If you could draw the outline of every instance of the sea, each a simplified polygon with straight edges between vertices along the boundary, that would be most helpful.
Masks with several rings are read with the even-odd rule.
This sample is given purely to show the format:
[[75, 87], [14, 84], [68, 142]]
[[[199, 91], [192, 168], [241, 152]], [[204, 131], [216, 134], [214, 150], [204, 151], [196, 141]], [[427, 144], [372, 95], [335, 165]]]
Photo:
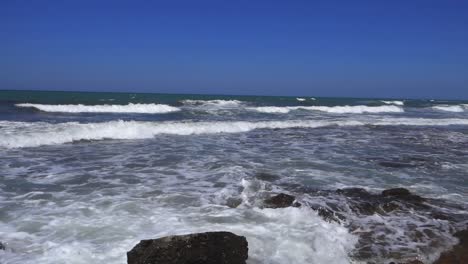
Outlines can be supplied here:
[[[249, 264], [318, 263], [387, 263], [417, 259], [424, 263], [431, 263], [458, 241], [452, 234], [467, 227], [468, 217], [468, 100], [350, 98], [202, 95], [131, 93], [33, 91], [5, 91], [0, 91], [0, 244], [0, 263], [84, 263], [126, 264], [126, 253], [142, 239], [209, 231], [229, 231], [246, 237], [249, 244]], [[359, 190], [374, 198], [386, 189], [402, 187], [427, 200], [419, 205], [405, 205], [403, 201], [395, 200], [397, 209], [369, 211], [354, 208], [357, 202], [340, 190]], [[279, 193], [293, 195], [301, 207], [269, 208], [264, 205], [264, 199]], [[340, 217], [336, 221], [325, 218], [318, 207]], [[434, 210], [444, 213], [445, 217], [435, 217]]]

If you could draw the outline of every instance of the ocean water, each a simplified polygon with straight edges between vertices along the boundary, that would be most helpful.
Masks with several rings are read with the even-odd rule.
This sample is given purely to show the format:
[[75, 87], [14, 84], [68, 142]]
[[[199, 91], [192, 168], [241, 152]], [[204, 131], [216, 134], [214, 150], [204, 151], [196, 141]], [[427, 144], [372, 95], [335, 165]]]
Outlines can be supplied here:
[[[193, 232], [228, 230], [246, 237], [249, 243], [249, 263], [384, 263], [414, 259], [430, 264], [442, 252], [457, 242], [452, 233], [465, 227], [468, 221], [468, 101], [386, 99], [191, 95], [9, 91], [0, 91], [0, 240], [7, 248], [0, 251], [0, 263], [126, 263], [126, 254], [139, 240]], [[346, 197], [334, 194], [335, 189], [360, 187], [375, 195], [387, 188], [403, 187], [418, 195], [431, 199], [427, 208], [439, 209], [452, 217], [448, 219], [436, 219], [423, 210], [397, 211], [385, 214], [359, 214], [350, 209], [352, 202]], [[270, 209], [262, 206], [263, 198], [281, 192], [294, 195], [303, 207]], [[315, 204], [341, 212], [345, 219], [339, 222], [327, 221], [311, 208]]]

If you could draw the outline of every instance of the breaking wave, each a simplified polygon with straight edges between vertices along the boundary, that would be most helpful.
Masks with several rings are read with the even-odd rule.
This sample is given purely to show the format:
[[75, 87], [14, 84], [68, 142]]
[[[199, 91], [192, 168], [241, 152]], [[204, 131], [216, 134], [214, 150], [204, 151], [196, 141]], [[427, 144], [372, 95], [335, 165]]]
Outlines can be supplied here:
[[388, 101], [382, 100], [381, 102], [388, 105], [394, 105], [403, 106], [404, 104], [404, 102], [402, 101]]
[[246, 121], [218, 122], [152, 122], [130, 121], [112, 121], [100, 123], [84, 123], [71, 122], [55, 124], [40, 122], [33, 123], [4, 121], [0, 122], [0, 147], [9, 148], [36, 147], [36, 146], [68, 143], [83, 140], [124, 139], [148, 139], [160, 134], [185, 135], [228, 133], [240, 133], [259, 129], [315, 128], [329, 126], [361, 126], [365, 125], [388, 126], [404, 125], [409, 126], [435, 126], [468, 125], [468, 119], [439, 119], [417, 118], [380, 118], [378, 119], [360, 121], [356, 120], [303, 120], [250, 122]]
[[130, 103], [126, 105], [85, 105], [81, 104], [71, 105], [53, 105], [41, 104], [21, 103], [14, 106], [20, 107], [35, 108], [41, 111], [48, 112], [76, 113], [134, 113], [157, 114], [175, 112], [180, 110], [179, 108], [167, 105], [161, 104], [134, 104]]
[[347, 113], [357, 114], [368, 113], [378, 113], [391, 112], [395, 113], [404, 112], [404, 110], [400, 107], [392, 105], [380, 106], [369, 106], [360, 105], [356, 106], [331, 106], [333, 107], [325, 106], [295, 106], [279, 107], [273, 106], [257, 107], [249, 108], [249, 109], [260, 112], [267, 113], [288, 113], [294, 110], [301, 110], [320, 111], [324, 112], [340, 114]]
[[202, 106], [221, 107], [234, 107], [238, 106], [242, 104], [242, 102], [238, 100], [182, 100], [181, 103], [185, 105], [198, 106]]
[[465, 105], [440, 105], [436, 106], [431, 107], [436, 110], [450, 112], [464, 112], [466, 107]]

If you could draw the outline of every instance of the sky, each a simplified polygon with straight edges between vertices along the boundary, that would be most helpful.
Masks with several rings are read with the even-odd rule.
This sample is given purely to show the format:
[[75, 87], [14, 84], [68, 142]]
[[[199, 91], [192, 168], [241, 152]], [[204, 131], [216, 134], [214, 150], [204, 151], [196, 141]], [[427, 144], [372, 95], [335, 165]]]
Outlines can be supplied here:
[[253, 0], [221, 1], [189, 1], [169, 0], [165, 1], [73, 0], [50, 1], [0, 0], [0, 89], [58, 90], [174, 93], [319, 96], [468, 99], [468, 1], [455, 0], [369, 1], [257, 1]]

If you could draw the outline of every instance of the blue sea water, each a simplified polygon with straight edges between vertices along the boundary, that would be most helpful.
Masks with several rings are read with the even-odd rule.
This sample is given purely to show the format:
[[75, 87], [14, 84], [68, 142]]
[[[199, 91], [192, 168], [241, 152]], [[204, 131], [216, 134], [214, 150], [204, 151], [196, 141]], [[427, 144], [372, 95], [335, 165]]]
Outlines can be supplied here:
[[[140, 240], [168, 235], [202, 231], [227, 230], [246, 236], [249, 243], [249, 263], [364, 263], [370, 261], [378, 263], [415, 259], [428, 263], [456, 242], [452, 235], [454, 231], [466, 227], [468, 202], [468, 101], [392, 99], [194, 95], [16, 91], [0, 91], [0, 241], [6, 245], [6, 251], [0, 251], [0, 263], [126, 263], [126, 253]], [[418, 195], [451, 205], [443, 210], [459, 217], [452, 220], [435, 219], [420, 212], [358, 215], [349, 210], [343, 222], [327, 222], [309, 207], [269, 209], [262, 207], [262, 199], [273, 193], [284, 192], [292, 194], [303, 204], [318, 204], [329, 209], [332, 202], [346, 208], [348, 201], [332, 196], [311, 195], [310, 189], [327, 191], [359, 186], [374, 194], [388, 188], [403, 187]], [[234, 208], [233, 202], [241, 204]]]

